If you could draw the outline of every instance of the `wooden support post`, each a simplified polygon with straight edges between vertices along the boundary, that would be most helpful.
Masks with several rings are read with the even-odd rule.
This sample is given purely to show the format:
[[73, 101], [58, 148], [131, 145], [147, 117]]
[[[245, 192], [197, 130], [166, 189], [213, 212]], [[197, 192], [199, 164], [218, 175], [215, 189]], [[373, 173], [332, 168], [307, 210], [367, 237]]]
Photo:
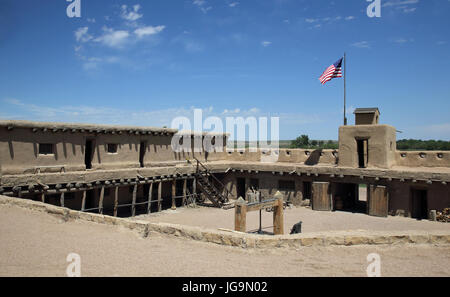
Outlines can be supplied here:
[[152, 199], [153, 187], [153, 181], [151, 184], [150, 182], [148, 194], [148, 198], [147, 213], [150, 214], [151, 212], [151, 208], [152, 204], [151, 203]]
[[182, 206], [185, 206], [186, 205], [186, 201], [187, 195], [186, 197], [187, 189], [187, 179], [184, 179], [183, 184], [183, 195]]
[[45, 194], [43, 191], [41, 194], [41, 202], [45, 203]]
[[192, 187], [193, 193], [192, 193], [194, 196], [194, 200], [196, 197], [197, 192], [196, 185], [196, 179], [195, 177], [193, 178]]
[[114, 209], [114, 217], [117, 217], [118, 213], [118, 202], [119, 194], [118, 196], [119, 188], [117, 185], [115, 188], [115, 192]]
[[246, 202], [239, 199], [238, 199], [236, 203], [235, 204], [235, 231], [242, 232], [246, 232], [246, 223], [247, 207]]
[[160, 181], [158, 185], [158, 212], [161, 212], [162, 208], [161, 201], [162, 203], [162, 181]]
[[104, 186], [102, 186], [100, 191], [99, 206], [99, 213], [102, 214], [103, 214], [103, 208], [104, 192], [104, 188], [105, 190]]
[[132, 199], [132, 217], [134, 217], [136, 212], [136, 203], [137, 189], [137, 185], [138, 187], [137, 182], [134, 186], [133, 190]]
[[86, 198], [87, 192], [88, 191], [84, 190], [82, 196], [82, 200], [81, 211], [83, 212], [85, 210]]
[[273, 217], [274, 235], [283, 235], [284, 233], [284, 211], [283, 206], [284, 200], [282, 196], [278, 198], [278, 205], [274, 207]]
[[62, 192], [60, 198], [60, 203], [61, 207], [64, 207], [64, 192]]
[[174, 210], [176, 209], [176, 199], [175, 201], [176, 193], [176, 179], [174, 178], [172, 182], [172, 205], [171, 209]]

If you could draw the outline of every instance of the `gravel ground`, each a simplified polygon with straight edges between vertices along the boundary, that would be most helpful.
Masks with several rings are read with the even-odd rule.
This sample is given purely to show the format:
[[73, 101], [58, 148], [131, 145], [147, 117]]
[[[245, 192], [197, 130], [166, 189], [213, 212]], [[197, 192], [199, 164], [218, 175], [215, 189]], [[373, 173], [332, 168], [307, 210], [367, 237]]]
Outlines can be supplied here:
[[[381, 272], [383, 276], [450, 276], [450, 247], [426, 245], [325, 247], [304, 247], [297, 249], [242, 249], [153, 234], [148, 238], [143, 239], [134, 233], [117, 227], [77, 221], [64, 222], [57, 218], [47, 214], [10, 206], [2, 205], [0, 209], [0, 276], [65, 276], [67, 265], [66, 258], [69, 253], [78, 253], [81, 257], [81, 276], [271, 276], [365, 276], [368, 263], [366, 258], [369, 253], [378, 253], [381, 257]], [[203, 209], [183, 212], [186, 214], [204, 213]]]
[[[365, 230], [388, 231], [429, 230], [449, 230], [450, 224], [446, 223], [434, 222], [426, 220], [421, 221], [409, 218], [388, 216], [388, 218], [382, 218], [369, 216], [365, 214], [339, 211], [333, 212], [321, 212], [302, 207], [295, 208], [286, 208], [284, 215], [284, 230], [285, 234], [289, 233], [293, 225], [302, 220], [302, 233], [338, 230]], [[179, 208], [176, 210], [166, 210], [162, 212], [139, 216], [136, 218], [153, 222], [161, 222], [204, 227], [205, 228], [213, 229], [222, 228], [234, 230], [234, 209], [226, 210], [221, 209], [200, 207], [201, 208]], [[259, 211], [247, 213], [247, 231], [250, 232], [259, 229]], [[264, 211], [262, 213], [262, 225], [265, 232], [272, 232], [273, 226], [273, 213]]]

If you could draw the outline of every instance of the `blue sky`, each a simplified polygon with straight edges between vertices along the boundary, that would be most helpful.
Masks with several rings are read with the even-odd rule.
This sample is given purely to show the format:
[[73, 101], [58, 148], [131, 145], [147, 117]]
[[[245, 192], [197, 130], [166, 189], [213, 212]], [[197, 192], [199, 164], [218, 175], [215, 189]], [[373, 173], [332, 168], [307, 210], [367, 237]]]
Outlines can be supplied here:
[[450, 139], [450, 85], [446, 72], [450, 67], [450, 0], [382, 0], [382, 18], [369, 18], [366, 14], [367, 2], [363, 0], [151, 0], [144, 1], [81, 0], [81, 18], [68, 18], [66, 8], [70, 3], [63, 0], [0, 0], [0, 119], [12, 119], [154, 126], [169, 126], [175, 116], [191, 116], [193, 108], [202, 108], [204, 116], [278, 116], [280, 120], [280, 139], [292, 139], [301, 134], [306, 134], [315, 139], [336, 139], [343, 116], [343, 79], [336, 79], [322, 86], [317, 79], [326, 68], [347, 52], [347, 94], [349, 123], [354, 124], [353, 109], [359, 107], [380, 107], [381, 122], [392, 125], [403, 132], [397, 138]]

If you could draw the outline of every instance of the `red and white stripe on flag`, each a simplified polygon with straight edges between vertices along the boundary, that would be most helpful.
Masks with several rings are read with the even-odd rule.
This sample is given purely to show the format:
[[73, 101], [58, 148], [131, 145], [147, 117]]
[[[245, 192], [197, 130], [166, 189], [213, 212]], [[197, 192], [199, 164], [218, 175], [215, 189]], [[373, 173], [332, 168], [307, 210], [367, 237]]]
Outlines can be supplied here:
[[319, 82], [320, 81], [322, 85], [334, 78], [342, 77], [342, 62], [343, 58], [341, 58], [341, 59], [327, 68], [324, 72], [319, 78]]

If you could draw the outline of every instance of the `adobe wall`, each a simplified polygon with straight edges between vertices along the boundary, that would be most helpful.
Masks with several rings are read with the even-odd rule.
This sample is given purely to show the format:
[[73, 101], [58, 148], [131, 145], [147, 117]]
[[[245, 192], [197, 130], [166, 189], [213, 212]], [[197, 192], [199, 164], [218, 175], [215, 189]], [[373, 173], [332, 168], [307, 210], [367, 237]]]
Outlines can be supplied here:
[[[52, 172], [60, 172], [63, 166], [65, 172], [86, 170], [85, 159], [85, 146], [86, 140], [93, 140], [94, 149], [92, 161], [92, 169], [97, 170], [139, 168], [140, 144], [146, 141], [146, 152], [144, 156], [144, 167], [175, 165], [175, 163], [185, 162], [187, 158], [192, 158], [193, 155], [202, 161], [206, 159], [213, 161], [224, 159], [225, 152], [198, 153], [177, 153], [172, 150], [171, 144], [173, 131], [168, 129], [169, 135], [138, 135], [130, 133], [113, 134], [65, 131], [59, 130], [54, 132], [50, 129], [45, 132], [40, 128], [34, 130], [29, 127], [14, 127], [10, 130], [0, 124], [0, 163], [1, 175], [28, 174], [36, 173], [38, 166], [41, 173]], [[39, 143], [49, 143], [54, 144], [54, 154], [44, 155], [39, 154]], [[108, 144], [118, 144], [117, 153], [108, 153]]]
[[396, 150], [396, 130], [394, 127], [387, 125], [360, 125], [356, 126], [341, 126], [339, 129], [339, 166], [358, 168], [359, 166], [358, 160], [357, 139], [368, 139], [368, 155], [369, 153], [367, 167], [390, 168], [394, 165], [396, 160], [395, 156]]
[[412, 217], [412, 190], [416, 189], [421, 190], [427, 190], [427, 206], [428, 210], [436, 210], [441, 211], [445, 208], [450, 207], [450, 186], [433, 182], [433, 185], [427, 185], [422, 183], [418, 183], [395, 181], [393, 181], [387, 184], [389, 193], [389, 215], [398, 215], [408, 217]]
[[450, 167], [450, 152], [446, 151], [396, 151], [395, 156], [395, 162], [397, 166], [414, 167]]
[[259, 149], [255, 152], [252, 152], [247, 149], [243, 151], [226, 152], [225, 160], [232, 161], [262, 162], [274, 160], [274, 162], [289, 163], [302, 163], [313, 166], [318, 164], [335, 165], [337, 164], [338, 154], [338, 150], [333, 150], [321, 149], [317, 150], [311, 149], [280, 149], [277, 151], [272, 151], [265, 149]]
[[[389, 214], [411, 217], [412, 205], [412, 196], [411, 191], [414, 189], [427, 190], [427, 202], [428, 210], [436, 210], [441, 211], [445, 208], [450, 207], [450, 185], [437, 182], [430, 184], [421, 181], [403, 180], [393, 179], [389, 181], [388, 179], [378, 180], [371, 178], [362, 178], [353, 176], [333, 177], [322, 175], [302, 175], [282, 173], [278, 171], [268, 172], [249, 173], [244, 170], [237, 170], [234, 172], [229, 172], [223, 176], [223, 183], [233, 196], [237, 198], [237, 178], [244, 178], [246, 186], [245, 190], [246, 194], [252, 179], [258, 179], [259, 183], [259, 190], [264, 199], [270, 199], [278, 191], [282, 192], [286, 201], [290, 202], [296, 206], [303, 205], [305, 199], [311, 199], [311, 197], [305, 197], [306, 192], [304, 190], [305, 183], [320, 182], [330, 182], [330, 185], [333, 197], [337, 195], [342, 196], [346, 190], [339, 185], [352, 184], [356, 185], [361, 184], [369, 185], [370, 184], [386, 186], [389, 194]], [[295, 188], [292, 190], [279, 189], [279, 181], [291, 181], [295, 183]], [[249, 197], [242, 197], [245, 199]]]
[[[80, 170], [85, 168], [84, 163], [84, 157], [82, 149], [84, 141], [83, 135], [53, 135], [50, 133], [34, 133], [29, 129], [16, 129], [8, 132], [2, 127], [0, 134], [0, 155], [2, 166], [2, 174], [9, 174], [32, 173], [35, 166], [42, 166], [65, 165], [72, 170]], [[55, 155], [38, 155], [38, 143], [51, 143], [55, 141], [58, 138], [55, 148]]]

